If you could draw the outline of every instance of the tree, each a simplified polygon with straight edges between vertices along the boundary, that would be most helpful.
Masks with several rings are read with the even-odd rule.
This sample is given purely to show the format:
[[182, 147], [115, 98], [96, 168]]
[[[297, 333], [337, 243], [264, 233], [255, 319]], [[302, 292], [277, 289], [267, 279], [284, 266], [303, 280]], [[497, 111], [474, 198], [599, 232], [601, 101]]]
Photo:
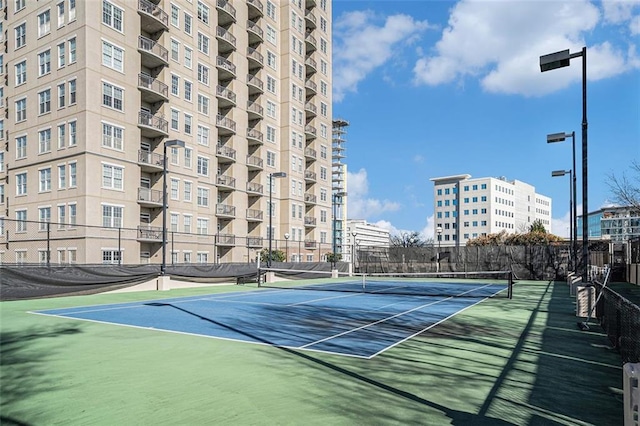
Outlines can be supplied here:
[[332, 263], [340, 262], [342, 259], [342, 254], [338, 253], [328, 253], [324, 256], [326, 257], [326, 261]]
[[612, 201], [622, 206], [629, 207], [640, 210], [640, 162], [637, 160], [633, 160], [631, 166], [631, 176], [629, 176], [624, 171], [621, 176], [617, 177], [614, 173], [610, 173], [607, 177], [607, 184], [613, 196]]
[[540, 219], [537, 219], [530, 225], [529, 230], [530, 233], [540, 233], [545, 234], [547, 233], [546, 229], [544, 225]]
[[403, 231], [398, 234], [390, 236], [390, 245], [393, 247], [424, 247], [433, 245], [433, 239], [424, 239], [419, 232], [415, 231], [409, 232]]
[[[286, 260], [286, 256], [284, 252], [281, 250], [273, 250], [272, 249], [271, 254], [272, 261], [278, 262], [282, 262]], [[265, 249], [261, 250], [260, 255], [261, 263], [267, 263], [268, 261], [269, 255], [269, 251], [268, 249]]]

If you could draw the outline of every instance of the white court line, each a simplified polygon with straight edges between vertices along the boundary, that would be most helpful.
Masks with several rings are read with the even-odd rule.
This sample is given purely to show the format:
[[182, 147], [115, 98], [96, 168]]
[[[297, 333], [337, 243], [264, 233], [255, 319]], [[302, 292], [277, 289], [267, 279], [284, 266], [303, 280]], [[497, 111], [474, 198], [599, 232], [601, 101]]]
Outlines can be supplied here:
[[444, 299], [425, 304], [405, 311], [382, 319], [347, 331], [331, 336], [327, 337], [311, 343], [301, 346], [303, 348], [327, 341], [339, 337], [364, 329], [368, 327], [373, 326], [400, 316], [405, 315], [414, 311], [430, 306], [461, 296], [472, 291], [484, 288], [494, 284], [487, 284], [487, 285], [469, 290], [460, 294], [455, 296], [451, 296]]

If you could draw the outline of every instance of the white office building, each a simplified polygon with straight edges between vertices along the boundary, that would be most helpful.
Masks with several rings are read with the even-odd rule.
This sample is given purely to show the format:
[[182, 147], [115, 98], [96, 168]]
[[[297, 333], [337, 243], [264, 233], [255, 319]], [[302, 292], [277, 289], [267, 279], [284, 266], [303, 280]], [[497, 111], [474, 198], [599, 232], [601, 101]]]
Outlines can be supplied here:
[[372, 224], [367, 223], [366, 220], [358, 219], [348, 219], [347, 223], [345, 236], [346, 246], [343, 246], [342, 256], [342, 260], [346, 262], [353, 262], [353, 254], [357, 247], [381, 247], [388, 248], [390, 245], [390, 235], [389, 231]]
[[548, 231], [551, 226], [551, 199], [535, 192], [535, 186], [516, 180], [508, 180], [503, 177], [496, 178], [488, 177], [473, 179], [469, 173], [429, 179], [434, 183], [434, 235], [442, 246], [464, 246], [468, 240], [484, 235], [504, 232], [511, 233], [528, 232], [529, 226], [539, 219]]

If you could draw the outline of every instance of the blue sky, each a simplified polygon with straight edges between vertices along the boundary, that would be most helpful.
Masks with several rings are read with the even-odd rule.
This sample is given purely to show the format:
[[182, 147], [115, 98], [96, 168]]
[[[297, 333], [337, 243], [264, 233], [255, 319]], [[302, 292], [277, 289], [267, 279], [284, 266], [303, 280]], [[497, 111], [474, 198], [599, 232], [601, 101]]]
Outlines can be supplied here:
[[573, 59], [569, 67], [540, 73], [539, 56], [566, 49], [576, 52], [587, 46], [588, 98], [588, 206], [590, 212], [610, 203], [607, 175], [628, 173], [632, 160], [640, 160], [640, 0], [503, 1], [499, 0], [468, 1], [377, 1], [333, 0], [333, 80], [334, 90], [333, 117], [349, 120], [346, 148], [348, 171], [348, 215], [389, 229], [393, 233], [401, 231], [420, 231], [428, 238], [433, 236], [433, 185], [429, 178], [468, 173], [474, 177], [503, 176], [533, 184], [537, 192], [553, 198], [552, 233], [568, 237], [569, 211], [569, 177], [551, 178], [551, 171], [572, 168], [571, 142], [546, 144], [546, 134], [575, 131], [578, 186], [578, 214], [582, 211], [581, 179], [582, 59]]

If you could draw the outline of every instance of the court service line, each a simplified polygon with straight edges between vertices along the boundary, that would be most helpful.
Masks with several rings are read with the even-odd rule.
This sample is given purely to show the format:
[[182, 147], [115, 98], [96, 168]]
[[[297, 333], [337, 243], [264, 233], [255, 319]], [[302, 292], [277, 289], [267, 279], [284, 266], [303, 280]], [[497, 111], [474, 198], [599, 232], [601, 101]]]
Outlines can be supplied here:
[[[450, 297], [422, 305], [416, 307], [385, 318], [379, 320], [347, 331], [312, 342], [299, 347], [304, 348], [320, 343], [358, 331], [374, 325], [376, 325], [397, 317], [407, 314], [420, 309], [440, 303], [455, 298], [451, 295]], [[492, 284], [488, 284], [481, 287], [477, 289], [480, 289]], [[464, 293], [472, 291], [470, 290]]]

